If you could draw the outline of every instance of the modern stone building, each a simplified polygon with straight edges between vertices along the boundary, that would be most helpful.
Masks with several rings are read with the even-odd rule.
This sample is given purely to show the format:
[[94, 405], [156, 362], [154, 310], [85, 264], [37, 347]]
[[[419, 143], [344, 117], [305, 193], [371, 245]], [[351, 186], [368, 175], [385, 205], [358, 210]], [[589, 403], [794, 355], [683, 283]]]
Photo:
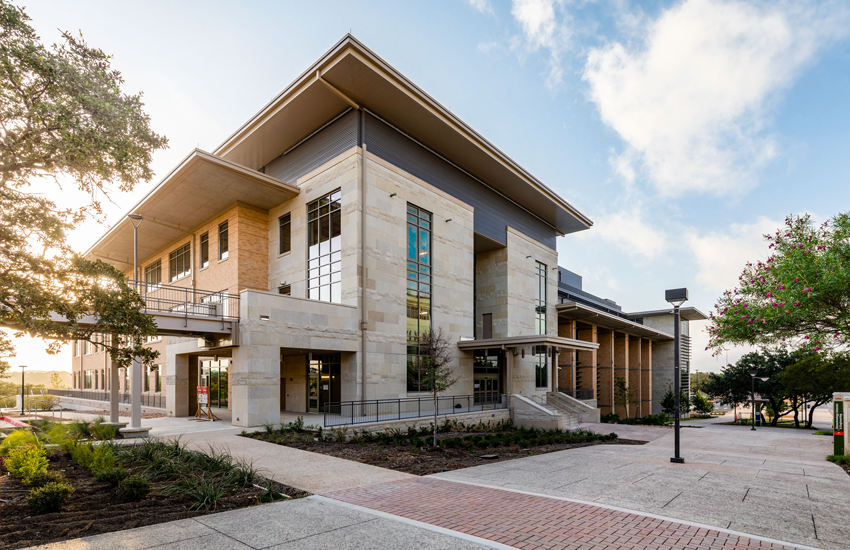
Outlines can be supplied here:
[[[161, 365], [142, 376], [142, 390], [164, 398], [166, 414], [185, 417], [196, 412], [196, 385], [210, 386], [212, 405], [230, 408], [234, 424], [246, 426], [279, 421], [279, 411], [319, 412], [366, 400], [412, 399], [424, 395], [421, 338], [432, 327], [442, 329], [452, 340], [453, 363], [460, 380], [447, 394], [468, 397], [466, 403], [491, 403], [545, 416], [592, 410], [644, 415], [655, 409], [672, 366], [672, 330], [669, 311], [624, 314], [616, 304], [582, 292], [580, 277], [558, 267], [557, 239], [591, 227], [591, 221], [357, 40], [347, 35], [212, 153], [194, 150], [131, 210], [144, 218], [138, 228], [141, 289], [150, 310], [158, 312], [162, 336], [150, 344], [161, 352]], [[133, 224], [126, 218], [106, 232], [85, 254], [114, 264], [133, 278]], [[77, 347], [73, 361], [75, 388], [103, 389], [110, 384], [106, 354]], [[630, 403], [615, 403], [618, 376], [633, 393]], [[197, 324], [204, 318], [221, 320], [221, 329]], [[125, 389], [131, 377], [122, 371], [115, 379]]]

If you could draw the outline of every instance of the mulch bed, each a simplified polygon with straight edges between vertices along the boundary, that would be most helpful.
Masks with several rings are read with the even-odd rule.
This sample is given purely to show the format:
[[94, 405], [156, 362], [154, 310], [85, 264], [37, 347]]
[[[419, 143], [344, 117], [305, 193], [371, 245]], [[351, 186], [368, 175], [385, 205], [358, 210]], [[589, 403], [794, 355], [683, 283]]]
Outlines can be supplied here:
[[[182, 495], [161, 495], [156, 492], [166, 484], [153, 482], [151, 494], [140, 502], [122, 503], [107, 485], [96, 482], [89, 470], [73, 462], [67, 453], [59, 452], [50, 457], [49, 469], [63, 472], [75, 491], [61, 512], [37, 515], [32, 514], [25, 500], [29, 488], [5, 471], [0, 479], [0, 550], [13, 549], [155, 524], [259, 504], [257, 496], [262, 490], [257, 488], [235, 489], [220, 501], [216, 510], [189, 510], [194, 501]], [[308, 493], [274, 482], [276, 491], [297, 498]], [[257, 484], [265, 485], [265, 479]]]
[[[421, 476], [476, 466], [492, 462], [498, 462], [569, 449], [605, 444], [628, 445], [643, 445], [645, 441], [621, 439], [580, 443], [540, 445], [520, 449], [516, 446], [504, 446], [473, 450], [421, 447], [416, 454], [410, 445], [400, 447], [392, 445], [381, 446], [375, 443], [361, 445], [350, 443], [343, 444], [327, 441], [314, 441], [310, 443], [297, 439], [282, 438], [280, 443], [269, 441], [269, 434], [262, 432], [253, 432], [244, 436], [264, 441], [354, 461]], [[466, 433], [440, 433], [439, 438], [474, 434]], [[281, 435], [271, 436], [274, 440]], [[494, 458], [481, 458], [494, 455]]]

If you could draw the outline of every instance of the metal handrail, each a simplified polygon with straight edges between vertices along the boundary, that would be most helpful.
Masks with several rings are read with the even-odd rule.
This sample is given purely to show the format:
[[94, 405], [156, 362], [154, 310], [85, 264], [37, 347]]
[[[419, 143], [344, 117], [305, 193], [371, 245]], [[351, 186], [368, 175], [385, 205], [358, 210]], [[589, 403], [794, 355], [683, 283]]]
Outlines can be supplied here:
[[[430, 417], [434, 415], [434, 398], [430, 396], [377, 400], [338, 402], [325, 403], [323, 409], [325, 427], [337, 426], [413, 418]], [[437, 415], [445, 415], [507, 408], [507, 395], [494, 392], [481, 392], [471, 395], [449, 396], [438, 396]]]
[[143, 281], [129, 280], [128, 284], [137, 290], [144, 302], [143, 313], [175, 313], [183, 315], [186, 320], [190, 317], [201, 317], [225, 320], [239, 320], [240, 296], [224, 291], [210, 291], [174, 285], [153, 284]]
[[[108, 402], [110, 399], [110, 390], [76, 389], [47, 389], [48, 394], [57, 396]], [[160, 392], [152, 393], [145, 392], [141, 394], [142, 406], [157, 408], [165, 408], [165, 402], [164, 393]], [[131, 403], [131, 395], [129, 391], [119, 392], [119, 402], [126, 404]]]
[[575, 399], [584, 401], [593, 399], [593, 388], [559, 388], [557, 391], [564, 394], [574, 398]]

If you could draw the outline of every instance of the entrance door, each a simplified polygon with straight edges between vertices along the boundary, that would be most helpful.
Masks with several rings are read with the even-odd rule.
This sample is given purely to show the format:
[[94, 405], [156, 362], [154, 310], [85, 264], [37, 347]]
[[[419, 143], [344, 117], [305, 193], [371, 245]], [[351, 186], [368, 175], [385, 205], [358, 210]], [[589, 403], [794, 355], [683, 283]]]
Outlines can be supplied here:
[[308, 412], [319, 413], [319, 388], [320, 380], [319, 373], [310, 371], [308, 381]]
[[497, 349], [493, 350], [476, 350], [474, 355], [473, 384], [474, 403], [482, 405], [492, 404], [500, 401], [503, 390], [503, 375], [505, 359], [504, 350]]
[[308, 367], [308, 411], [320, 413], [325, 411], [332, 412], [338, 412], [339, 406], [336, 410], [328, 409], [328, 403], [340, 402], [341, 396], [341, 354], [335, 354], [313, 354]]
[[280, 410], [286, 410], [286, 377], [282, 377], [280, 380]]

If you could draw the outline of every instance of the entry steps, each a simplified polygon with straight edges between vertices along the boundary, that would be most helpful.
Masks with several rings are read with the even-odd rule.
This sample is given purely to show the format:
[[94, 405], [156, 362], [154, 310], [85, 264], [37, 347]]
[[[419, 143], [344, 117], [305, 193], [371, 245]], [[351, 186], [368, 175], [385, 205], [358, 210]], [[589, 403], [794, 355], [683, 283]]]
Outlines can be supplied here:
[[537, 395], [531, 396], [531, 400], [542, 409], [548, 411], [551, 415], [563, 417], [559, 425], [563, 425], [567, 429], [572, 429], [580, 427], [584, 423], [596, 423], [600, 422], [600, 413], [599, 409], [565, 394], [561, 392], [547, 392], [546, 397]]

